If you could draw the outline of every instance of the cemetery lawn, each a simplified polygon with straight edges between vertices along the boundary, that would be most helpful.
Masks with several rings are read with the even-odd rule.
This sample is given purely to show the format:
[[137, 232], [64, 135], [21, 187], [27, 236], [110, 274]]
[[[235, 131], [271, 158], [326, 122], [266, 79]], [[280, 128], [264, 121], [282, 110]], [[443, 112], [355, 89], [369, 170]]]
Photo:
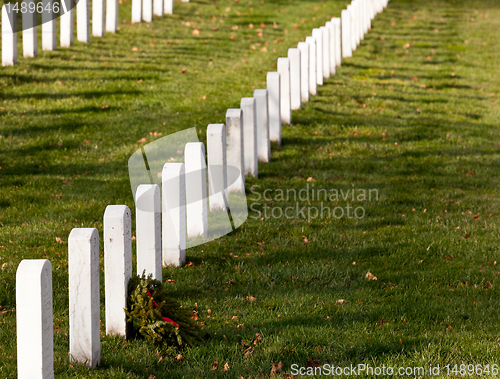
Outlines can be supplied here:
[[[172, 295], [196, 312], [210, 338], [201, 344], [179, 351], [159, 350], [141, 341], [102, 336], [102, 364], [90, 374], [95, 378], [252, 378], [270, 375], [274, 364], [282, 363], [281, 375], [293, 373], [291, 365], [358, 365], [405, 367], [439, 366], [441, 378], [456, 364], [490, 365], [488, 377], [493, 377], [493, 365], [500, 365], [499, 341], [500, 255], [498, 247], [500, 220], [499, 108], [500, 104], [499, 40], [500, 10], [497, 1], [470, 1], [392, 0], [356, 52], [300, 111], [293, 111], [293, 126], [283, 125], [283, 146], [272, 145], [272, 162], [259, 165], [259, 179], [247, 179], [249, 219], [240, 229], [209, 244], [187, 250], [187, 267], [163, 269], [163, 277]], [[276, 71], [276, 60], [345, 7], [345, 1], [209, 1], [175, 2], [175, 15], [139, 25], [129, 25], [131, 0], [122, 1], [119, 33], [53, 52], [40, 52], [37, 60], [20, 58], [17, 67], [0, 69], [0, 377], [16, 378], [15, 272], [21, 259], [50, 259], [53, 268], [55, 372], [57, 378], [88, 377], [89, 369], [69, 362], [67, 239], [72, 228], [95, 227], [99, 229], [102, 256], [102, 218], [107, 204], [125, 204], [134, 209], [127, 173], [127, 159], [140, 145], [182, 129], [195, 126], [202, 142], [209, 123], [224, 123], [226, 109], [239, 107], [241, 97], [252, 96], [254, 88], [265, 88], [266, 71]], [[309, 187], [309, 199], [281, 199], [279, 190], [303, 190]], [[310, 219], [323, 200], [323, 206], [351, 213]], [[290, 220], [280, 214], [285, 208], [298, 206], [304, 215], [289, 211]], [[104, 322], [104, 279], [101, 275], [101, 318]], [[328, 189], [329, 198], [317, 200], [318, 189]], [[331, 189], [339, 191], [338, 201], [330, 201]], [[365, 188], [368, 202], [358, 197]], [[367, 280], [368, 272], [378, 280]]]

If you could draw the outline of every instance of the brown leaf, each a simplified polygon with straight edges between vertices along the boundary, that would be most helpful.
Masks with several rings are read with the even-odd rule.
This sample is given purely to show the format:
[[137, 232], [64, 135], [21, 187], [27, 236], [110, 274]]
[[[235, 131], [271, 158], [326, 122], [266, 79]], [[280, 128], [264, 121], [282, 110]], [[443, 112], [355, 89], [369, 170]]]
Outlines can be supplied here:
[[218, 361], [214, 361], [213, 365], [210, 371], [213, 371], [217, 369], [218, 367]]
[[308, 177], [307, 182], [313, 182], [316, 180], [312, 177]]
[[194, 263], [190, 261], [187, 265], [186, 263], [186, 267], [195, 267]]
[[340, 299], [335, 302], [338, 304], [343, 304], [347, 302], [348, 301], [344, 299]]
[[250, 295], [246, 297], [247, 300], [251, 302], [256, 301], [254, 300], [258, 300], [256, 298], [251, 295]]
[[142, 138], [136, 142], [140, 143], [143, 143], [147, 142], [147, 138], [144, 137]]
[[55, 237], [56, 242], [61, 243], [59, 244], [67, 243], [64, 241], [59, 237]]
[[272, 368], [270, 374], [271, 377], [276, 377], [281, 372], [282, 366], [282, 361], [281, 361], [277, 364], [272, 364]]
[[131, 51], [136, 52], [139, 50], [137, 47], [133, 47], [131, 50]]
[[173, 360], [175, 362], [183, 362], [184, 360], [184, 358], [182, 354], [178, 354]]
[[390, 321], [388, 321], [383, 318], [375, 325], [380, 326], [381, 326], [385, 323], [387, 323]]
[[3, 263], [1, 267], [3, 269], [5, 269], [7, 267], [8, 263]]
[[155, 377], [152, 373], [148, 378], [149, 379], [156, 379], [156, 375]]
[[243, 358], [247, 358], [251, 355], [253, 354], [253, 349], [252, 347], [248, 347], [244, 352]]
[[228, 371], [230, 367], [229, 366], [228, 362], [226, 362], [223, 369], [225, 370], [223, 371]]
[[198, 36], [200, 35], [200, 33], [199, 29], [194, 29], [192, 32], [193, 35]]
[[260, 333], [256, 333], [255, 338], [250, 342], [253, 343], [255, 346], [258, 342], [262, 341], [262, 335]]
[[489, 289], [493, 288], [493, 286], [491, 282], [487, 281], [483, 287], [485, 289]]
[[188, 69], [184, 68], [180, 71], [180, 74], [183, 74], [187, 72], [187, 70]]
[[308, 245], [310, 242], [306, 236], [302, 236], [303, 240], [304, 239], [303, 243], [305, 244], [303, 245]]
[[368, 272], [365, 277], [365, 279], [370, 280], [377, 280], [377, 277], [371, 273], [369, 272]]

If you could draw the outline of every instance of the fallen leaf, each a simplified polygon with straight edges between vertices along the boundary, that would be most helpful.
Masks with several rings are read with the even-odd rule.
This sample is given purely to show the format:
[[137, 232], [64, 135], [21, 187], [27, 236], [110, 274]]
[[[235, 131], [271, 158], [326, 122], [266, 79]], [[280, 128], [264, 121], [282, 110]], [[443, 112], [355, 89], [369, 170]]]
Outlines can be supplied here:
[[147, 142], [147, 138], [143, 137], [145, 138], [142, 138], [136, 142], [140, 143], [144, 143]]
[[335, 302], [338, 304], [343, 304], [347, 302], [348, 301], [344, 299], [340, 299]]
[[250, 342], [253, 343], [255, 346], [258, 342], [262, 341], [262, 335], [260, 333], [256, 333], [255, 336], [255, 338]]
[[218, 367], [218, 361], [214, 361], [213, 365], [210, 371], [213, 371], [217, 369]]
[[304, 239], [303, 243], [305, 244], [303, 245], [308, 245], [310, 242], [306, 236], [302, 236], [303, 240]]
[[193, 35], [198, 36], [200, 35], [200, 33], [199, 29], [194, 29], [192, 32]]
[[270, 377], [274, 377], [279, 376], [277, 375], [281, 372], [282, 366], [282, 361], [281, 361], [277, 364], [272, 364], [272, 368], [270, 373]]
[[248, 347], [244, 352], [243, 358], [247, 358], [251, 355], [253, 354], [253, 349], [252, 347]]
[[352, 135], [353, 133], [353, 136], [358, 136], [359, 134], [359, 132], [357, 131], [353, 131]]
[[308, 177], [307, 182], [313, 182], [316, 180], [312, 177]]
[[489, 289], [493, 288], [493, 286], [491, 282], [487, 281], [483, 287], [485, 289]]
[[188, 69], [184, 68], [180, 71], [180, 74], [183, 74], [187, 72], [187, 70]]
[[223, 369], [225, 370], [223, 371], [228, 371], [230, 367], [229, 366], [228, 362], [226, 362]]
[[133, 47], [131, 50], [131, 51], [136, 52], [139, 50], [137, 47]]
[[61, 243], [59, 244], [67, 243], [64, 241], [59, 237], [55, 237], [56, 242]]
[[178, 354], [173, 360], [175, 362], [183, 362], [184, 360], [184, 358], [182, 354]]
[[385, 323], [389, 323], [389, 321], [388, 321], [383, 318], [375, 325], [380, 326], [381, 326]]
[[368, 272], [365, 277], [365, 279], [370, 280], [377, 280], [377, 277], [372, 274], [373, 273]]
[[195, 267], [194, 263], [190, 261], [187, 265], [186, 263], [186, 267]]
[[3, 269], [5, 269], [7, 267], [8, 263], [3, 263], [1, 267]]

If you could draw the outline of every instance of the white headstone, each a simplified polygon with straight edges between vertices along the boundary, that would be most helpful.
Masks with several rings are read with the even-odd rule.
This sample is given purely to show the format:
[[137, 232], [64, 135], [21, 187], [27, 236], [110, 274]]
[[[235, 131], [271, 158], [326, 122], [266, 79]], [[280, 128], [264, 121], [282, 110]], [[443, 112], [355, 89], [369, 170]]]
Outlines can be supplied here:
[[184, 264], [186, 259], [186, 198], [185, 175], [185, 167], [184, 163], [165, 163], [162, 172], [162, 242], [163, 266], [169, 265], [180, 266]]
[[360, 39], [362, 40], [364, 39], [365, 29], [365, 13], [364, 8], [365, 0], [358, 0], [358, 11], [359, 15], [358, 17], [359, 21], [360, 35]]
[[372, 28], [371, 24], [374, 16], [375, 16], [375, 10], [373, 7], [373, 0], [369, 0], [367, 1], [368, 5], [368, 29], [370, 29]]
[[320, 29], [322, 31], [323, 35], [323, 55], [322, 53], [323, 61], [323, 77], [325, 78], [329, 78], [330, 76], [330, 32], [328, 28], [324, 26], [321, 26]]
[[151, 274], [153, 279], [162, 281], [161, 237], [161, 210], [160, 187], [155, 184], [140, 184], [137, 189], [135, 198], [136, 210], [136, 235], [137, 257], [137, 275], [141, 276], [145, 270], [146, 277]]
[[[155, 16], [163, 17], [164, 13], [164, 4], [163, 2], [164, 0], [153, 0], [153, 12]], [[168, 0], [165, 0], [166, 1]]]
[[174, 10], [174, 1], [172, 0], [163, 0], [164, 2], [164, 13], [167, 14], [173, 14]]
[[352, 57], [351, 34], [351, 18], [349, 10], [342, 10], [341, 15], [342, 31], [341, 35], [342, 39], [342, 57], [347, 58]]
[[73, 1], [69, 0], [62, 0], [60, 10], [61, 15], [60, 18], [60, 43], [61, 47], [69, 47], [73, 45], [74, 25], [74, 9]]
[[151, 22], [153, 18], [153, 1], [151, 0], [143, 0], [142, 5], [142, 17], [143, 21], [147, 22]]
[[317, 53], [316, 38], [311, 36], [306, 38], [306, 42], [309, 46], [309, 61], [310, 59], [309, 68], [309, 89], [310, 95], [317, 95]]
[[69, 336], [70, 360], [85, 364], [89, 367], [95, 367], [99, 364], [101, 356], [100, 333], [100, 292], [99, 243], [99, 234], [96, 228], [76, 228], [71, 231], [68, 240], [68, 262], [69, 284]]
[[[52, 12], [54, 4], [54, 0], [43, 0], [42, 3], [44, 11], [42, 13], [42, 49], [45, 51], [52, 51], [56, 50], [56, 19]], [[50, 12], [45, 9], [51, 9]]]
[[17, 25], [16, 12], [11, 10], [10, 12], [7, 11], [8, 7], [12, 7], [14, 3], [2, 5], [2, 66], [14, 66], [17, 62]]
[[349, 22], [350, 30], [349, 35], [351, 40], [350, 43], [352, 52], [356, 51], [357, 45], [357, 37], [356, 39], [357, 29], [356, 22], [354, 5], [350, 4], [349, 6], [348, 4], [347, 10], [349, 11], [350, 23]]
[[118, 29], [118, 13], [119, 1], [117, 0], [106, 0], [106, 31], [112, 33], [116, 33]]
[[310, 64], [309, 59], [309, 44], [306, 42], [298, 42], [298, 48], [300, 52], [301, 60], [301, 75], [300, 73], [301, 81], [301, 102], [308, 102], [310, 97], [309, 86], [309, 73], [310, 69], [309, 64]]
[[103, 37], [105, 32], [105, 9], [104, 0], [92, 0], [92, 29], [94, 37]]
[[277, 65], [277, 70], [280, 75], [280, 104], [281, 120], [282, 124], [291, 124], [292, 120], [291, 107], [291, 102], [290, 87], [291, 83], [290, 78], [290, 62], [289, 58], [278, 58]]
[[326, 22], [326, 28], [327, 28], [329, 32], [329, 58], [330, 70], [330, 74], [335, 74], [336, 72], [336, 53], [335, 49], [336, 45], [335, 40], [335, 28], [333, 22], [330, 21]]
[[187, 234], [187, 238], [200, 236], [207, 237], [208, 233], [207, 189], [207, 182], [205, 152], [205, 148], [203, 142], [194, 142], [185, 144], [184, 156], [186, 187], [186, 206]]
[[360, 14], [360, 10], [359, 1], [357, 0], [353, 0], [354, 18], [355, 31], [356, 41], [356, 45], [357, 47], [360, 43], [361, 39], [361, 29], [360, 24], [361, 26]]
[[369, 2], [372, 0], [362, 0], [362, 8], [363, 28], [363, 34], [364, 34], [368, 33], [369, 29], [370, 18], [369, 17]]
[[142, 0], [132, 0], [132, 8], [131, 15], [132, 19], [131, 22], [134, 23], [139, 23], [141, 22], [143, 17], [142, 18], [143, 7]]
[[313, 36], [316, 40], [316, 63], [317, 67], [316, 72], [316, 76], [317, 84], [319, 85], [323, 85], [323, 77], [324, 79], [323, 70], [323, 31], [318, 28], [314, 28], [312, 34]]
[[269, 99], [269, 129], [270, 141], [276, 142], [281, 146], [281, 131], [282, 127], [281, 114], [281, 93], [280, 72], [268, 72], [266, 77], [267, 83], [267, 87]]
[[336, 64], [337, 66], [341, 66], [342, 51], [342, 45], [341, 40], [342, 36], [341, 31], [341, 19], [339, 18], [334, 18], [336, 17], [332, 18], [332, 22], [334, 29], [335, 54], [336, 60]]
[[244, 160], [245, 174], [249, 174], [257, 178], [258, 174], [257, 140], [256, 111], [255, 98], [242, 98], [241, 100], [240, 107], [243, 113], [243, 124], [244, 146]]
[[[36, 12], [28, 12], [30, 11], [22, 13], [22, 21], [23, 31], [22, 35], [23, 49], [23, 56], [26, 58], [33, 57], [37, 57], [37, 23]], [[22, 2], [26, 4], [28, 11], [31, 3], [36, 7], [36, 2], [33, 0], [25, 0]], [[61, 17], [61, 26], [63, 21], [62, 16]], [[3, 35], [2, 38], [6, 38]]]
[[14, 66], [17, 62], [17, 20], [15, 16], [16, 12], [11, 10], [9, 13], [7, 7], [12, 7], [13, 3], [2, 5], [2, 66]]
[[54, 379], [53, 365], [54, 360], [53, 347], [53, 312], [52, 289], [52, 267], [50, 261], [42, 259], [28, 260], [24, 259], [19, 264], [16, 275], [16, 321], [17, 343], [17, 379]]
[[301, 59], [300, 50], [297, 48], [289, 48], [288, 51], [288, 56], [290, 63], [290, 99], [291, 109], [294, 110], [300, 109], [302, 105], [301, 102]]
[[354, 46], [353, 51], [355, 51], [360, 42], [359, 35], [359, 26], [358, 11], [357, 2], [358, 1], [354, 0], [351, 3], [351, 9], [352, 31], [352, 36], [354, 40]]
[[367, 22], [367, 32], [371, 30], [371, 23], [373, 12], [373, 5], [372, 0], [367, 0], [367, 8], [366, 12]]
[[227, 166], [233, 167], [239, 171], [237, 179], [233, 182], [228, 184], [228, 192], [244, 192], [245, 188], [244, 149], [243, 121], [242, 110], [240, 109], [228, 109], [226, 113], [226, 152]]
[[89, 0], [79, 0], [76, 7], [77, 19], [77, 40], [81, 42], [87, 43], [90, 41], [89, 6]]
[[226, 211], [228, 207], [227, 170], [226, 141], [226, 134], [224, 124], [210, 124], [207, 128], [208, 177], [209, 187], [209, 201], [210, 211], [212, 211], [220, 209]]
[[105, 304], [106, 326], [106, 334], [112, 334], [127, 337], [126, 316], [124, 309], [127, 305], [126, 303], [128, 292], [128, 283], [132, 275], [131, 214], [130, 209], [124, 205], [111, 205], [106, 208], [104, 216], [104, 254], [105, 276]]
[[256, 119], [257, 141], [256, 140], [258, 162], [269, 162], [271, 158], [271, 151], [269, 131], [269, 102], [267, 89], [254, 89], [254, 95], [256, 110]]

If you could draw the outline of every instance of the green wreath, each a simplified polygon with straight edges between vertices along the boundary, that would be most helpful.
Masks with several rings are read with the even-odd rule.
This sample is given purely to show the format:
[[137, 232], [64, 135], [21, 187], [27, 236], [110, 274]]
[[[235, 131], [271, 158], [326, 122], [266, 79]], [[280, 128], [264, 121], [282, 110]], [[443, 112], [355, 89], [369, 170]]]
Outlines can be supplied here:
[[184, 345], [192, 346], [194, 342], [201, 340], [199, 335], [200, 329], [196, 323], [192, 318], [192, 311], [182, 307], [178, 301], [168, 296], [160, 281], [152, 279], [152, 275], [145, 277], [144, 271], [142, 276], [135, 275], [130, 279], [128, 287], [129, 293], [126, 312], [131, 337], [136, 338], [141, 336], [146, 339], [157, 345], [165, 347], [173, 346], [180, 347]]

